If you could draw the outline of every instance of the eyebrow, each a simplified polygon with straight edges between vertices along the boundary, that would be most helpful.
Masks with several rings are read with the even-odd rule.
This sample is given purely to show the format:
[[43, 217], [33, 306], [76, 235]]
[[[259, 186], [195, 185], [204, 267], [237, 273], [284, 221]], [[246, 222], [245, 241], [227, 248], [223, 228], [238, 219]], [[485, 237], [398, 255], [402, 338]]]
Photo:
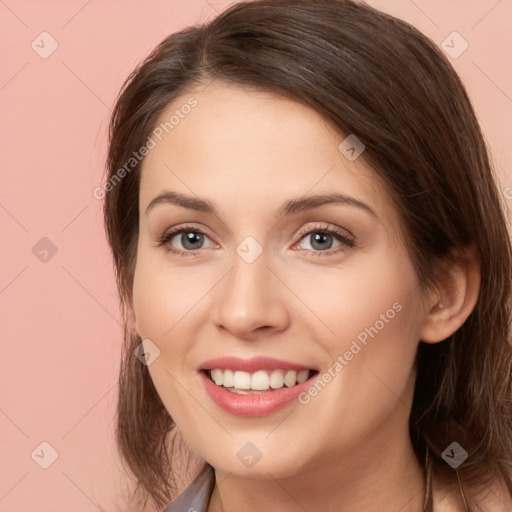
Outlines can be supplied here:
[[[341, 204], [356, 207], [365, 211], [376, 218], [378, 217], [374, 210], [367, 204], [357, 199], [347, 195], [339, 193], [331, 193], [298, 198], [290, 200], [284, 203], [279, 210], [279, 216], [284, 216], [317, 208], [323, 205], [332, 204]], [[177, 205], [185, 208], [218, 216], [218, 214], [214, 203], [208, 200], [182, 194], [177, 192], [164, 190], [150, 202], [146, 209], [146, 215], [152, 210], [160, 205], [169, 204]]]

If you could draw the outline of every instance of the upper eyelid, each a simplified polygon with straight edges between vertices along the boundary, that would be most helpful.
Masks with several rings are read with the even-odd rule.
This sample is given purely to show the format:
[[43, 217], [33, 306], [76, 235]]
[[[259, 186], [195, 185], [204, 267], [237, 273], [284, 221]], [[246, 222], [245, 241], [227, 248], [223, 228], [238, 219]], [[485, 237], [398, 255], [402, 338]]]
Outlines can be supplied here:
[[[302, 228], [297, 231], [297, 236], [301, 236], [308, 233], [312, 230], [325, 231], [343, 231], [347, 233], [347, 237], [353, 237], [352, 233], [345, 228], [341, 228], [333, 226], [329, 223], [325, 222], [317, 222], [316, 224], [307, 228]], [[183, 231], [194, 232], [198, 232], [209, 236], [208, 234], [208, 230], [202, 227], [198, 227], [194, 225], [185, 224], [183, 225], [179, 225], [164, 231], [161, 237], [171, 234], [175, 235]]]
[[[308, 228], [300, 229], [298, 232], [297, 236], [303, 236], [312, 232], [317, 231], [325, 231], [330, 232], [338, 236], [342, 236], [345, 238], [353, 240], [356, 238], [348, 229], [335, 226], [329, 223], [322, 223], [320, 222]], [[345, 234], [342, 233], [345, 232]]]

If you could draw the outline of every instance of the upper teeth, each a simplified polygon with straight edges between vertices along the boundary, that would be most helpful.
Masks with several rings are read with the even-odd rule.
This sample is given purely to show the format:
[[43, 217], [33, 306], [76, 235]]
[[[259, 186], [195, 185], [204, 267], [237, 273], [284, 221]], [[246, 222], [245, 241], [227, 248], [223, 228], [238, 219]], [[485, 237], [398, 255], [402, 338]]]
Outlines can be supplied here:
[[270, 388], [275, 389], [282, 388], [285, 384], [288, 388], [307, 380], [309, 375], [309, 369], [297, 371], [291, 370], [260, 370], [253, 373], [242, 371], [238, 371], [218, 369], [210, 370], [210, 376], [217, 386], [232, 387], [239, 389], [264, 391]]

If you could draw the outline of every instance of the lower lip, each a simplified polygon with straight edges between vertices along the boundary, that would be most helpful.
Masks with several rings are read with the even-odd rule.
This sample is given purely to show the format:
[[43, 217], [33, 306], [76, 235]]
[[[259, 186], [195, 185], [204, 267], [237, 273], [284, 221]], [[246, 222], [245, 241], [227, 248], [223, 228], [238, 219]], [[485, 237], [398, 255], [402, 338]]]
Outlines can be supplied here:
[[203, 381], [206, 391], [214, 402], [226, 412], [239, 416], [259, 417], [271, 414], [283, 408], [295, 399], [311, 385], [311, 380], [315, 378], [316, 374], [311, 377], [306, 381], [289, 388], [285, 387], [264, 393], [254, 394], [239, 394], [229, 391], [217, 385], [206, 376], [205, 372], [199, 371], [200, 377]]

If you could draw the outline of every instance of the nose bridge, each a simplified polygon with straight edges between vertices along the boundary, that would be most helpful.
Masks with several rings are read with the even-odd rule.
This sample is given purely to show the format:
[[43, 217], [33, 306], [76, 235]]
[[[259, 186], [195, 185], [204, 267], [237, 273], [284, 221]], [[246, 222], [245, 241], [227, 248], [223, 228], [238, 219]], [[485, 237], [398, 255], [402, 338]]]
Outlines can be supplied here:
[[283, 328], [288, 320], [287, 310], [279, 286], [279, 282], [267, 266], [269, 262], [268, 253], [259, 243], [249, 237], [238, 245], [232, 259], [232, 267], [225, 279], [216, 299], [216, 323], [229, 330], [238, 337], [248, 336], [254, 331], [262, 327], [278, 329]]

